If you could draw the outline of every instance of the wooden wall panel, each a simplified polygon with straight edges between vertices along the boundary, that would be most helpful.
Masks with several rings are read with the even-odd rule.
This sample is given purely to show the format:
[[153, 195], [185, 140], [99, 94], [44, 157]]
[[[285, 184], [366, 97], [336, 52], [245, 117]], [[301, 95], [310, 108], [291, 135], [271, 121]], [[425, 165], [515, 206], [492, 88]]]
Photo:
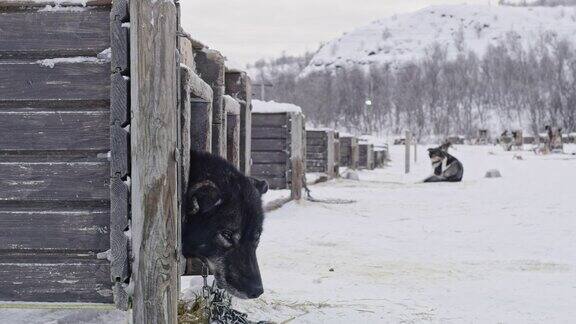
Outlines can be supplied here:
[[14, 150], [37, 151], [62, 150], [85, 151], [107, 151], [110, 147], [109, 113], [105, 111], [84, 112], [80, 111], [52, 111], [0, 110], [0, 150]]
[[0, 300], [27, 302], [71, 302], [112, 303], [112, 295], [109, 264], [107, 260], [98, 260], [93, 257], [72, 257], [68, 255], [43, 255], [23, 256], [17, 255], [3, 255], [0, 259]]
[[50, 201], [72, 201], [109, 200], [109, 162], [43, 162], [41, 163], [0, 163], [0, 200]]
[[0, 64], [0, 100], [5, 101], [53, 101], [60, 102], [64, 100], [91, 101], [103, 101], [108, 102], [110, 98], [110, 65], [106, 63], [57, 63], [52, 67], [36, 63], [22, 61], [24, 62]]
[[0, 44], [0, 58], [33, 58], [79, 56], [95, 56], [110, 46], [109, 19], [109, 12], [102, 10], [87, 10], [79, 12], [13, 12], [3, 13], [0, 19], [0, 29], [3, 38]]

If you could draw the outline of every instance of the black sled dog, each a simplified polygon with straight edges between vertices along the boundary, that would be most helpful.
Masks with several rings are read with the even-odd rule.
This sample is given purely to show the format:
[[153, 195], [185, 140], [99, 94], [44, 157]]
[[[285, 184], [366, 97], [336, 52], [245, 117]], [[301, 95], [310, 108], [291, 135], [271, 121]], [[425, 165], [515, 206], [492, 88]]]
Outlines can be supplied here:
[[460, 182], [462, 179], [464, 170], [461, 162], [447, 152], [447, 151], [451, 144], [447, 143], [440, 146], [441, 147], [428, 149], [429, 155], [434, 171], [433, 175], [424, 180], [425, 183], [436, 182]]
[[182, 234], [182, 252], [185, 257], [192, 257], [201, 259], [215, 276], [217, 286], [240, 298], [256, 298], [264, 292], [256, 255], [256, 251], [262, 231], [264, 216], [261, 197], [269, 189], [266, 182], [245, 176], [232, 165], [222, 158], [206, 153], [192, 152], [189, 182], [183, 205]]

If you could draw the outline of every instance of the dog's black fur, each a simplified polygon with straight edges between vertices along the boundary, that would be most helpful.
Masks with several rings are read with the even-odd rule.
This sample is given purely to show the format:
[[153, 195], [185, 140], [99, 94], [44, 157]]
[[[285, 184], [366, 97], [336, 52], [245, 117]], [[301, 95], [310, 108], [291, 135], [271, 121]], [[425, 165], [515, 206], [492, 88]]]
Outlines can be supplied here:
[[262, 294], [263, 287], [256, 255], [256, 251], [262, 231], [264, 216], [261, 197], [269, 188], [266, 182], [245, 176], [232, 165], [222, 158], [206, 153], [192, 152], [189, 182], [183, 207], [184, 213], [182, 223], [182, 251], [184, 256], [198, 258], [204, 261], [215, 276], [217, 286], [240, 298], [256, 298]]
[[462, 179], [464, 170], [461, 162], [447, 152], [447, 151], [451, 144], [444, 144], [437, 148], [432, 148], [428, 149], [429, 154], [434, 170], [434, 174], [428, 178], [423, 181], [425, 182], [460, 182]]

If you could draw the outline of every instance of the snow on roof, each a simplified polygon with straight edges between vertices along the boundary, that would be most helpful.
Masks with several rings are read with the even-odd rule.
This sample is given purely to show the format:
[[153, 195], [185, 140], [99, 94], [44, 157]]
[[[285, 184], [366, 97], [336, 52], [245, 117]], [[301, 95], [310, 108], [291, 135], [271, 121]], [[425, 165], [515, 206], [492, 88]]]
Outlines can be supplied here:
[[268, 101], [252, 100], [252, 107], [253, 105], [252, 113], [272, 113], [291, 112], [302, 113], [302, 109], [298, 106], [292, 104], [286, 103], [278, 103], [274, 101]]

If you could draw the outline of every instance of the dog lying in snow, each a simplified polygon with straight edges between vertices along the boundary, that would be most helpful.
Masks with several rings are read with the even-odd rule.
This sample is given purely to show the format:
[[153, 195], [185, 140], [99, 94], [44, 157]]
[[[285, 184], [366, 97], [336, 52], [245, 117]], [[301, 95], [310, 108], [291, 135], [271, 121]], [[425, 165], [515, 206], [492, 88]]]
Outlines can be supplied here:
[[182, 252], [185, 257], [199, 258], [208, 265], [210, 272], [214, 274], [217, 286], [240, 298], [256, 298], [263, 293], [262, 281], [256, 256], [256, 251], [261, 233], [264, 216], [261, 197], [269, 189], [266, 182], [245, 176], [231, 164], [222, 158], [206, 153], [192, 152], [189, 182], [183, 205], [182, 234]]
[[429, 155], [434, 171], [433, 175], [423, 181], [427, 183], [432, 182], [458, 182], [462, 180], [464, 170], [461, 162], [447, 152], [447, 151], [451, 144], [447, 143], [437, 148], [432, 148], [428, 149]]

